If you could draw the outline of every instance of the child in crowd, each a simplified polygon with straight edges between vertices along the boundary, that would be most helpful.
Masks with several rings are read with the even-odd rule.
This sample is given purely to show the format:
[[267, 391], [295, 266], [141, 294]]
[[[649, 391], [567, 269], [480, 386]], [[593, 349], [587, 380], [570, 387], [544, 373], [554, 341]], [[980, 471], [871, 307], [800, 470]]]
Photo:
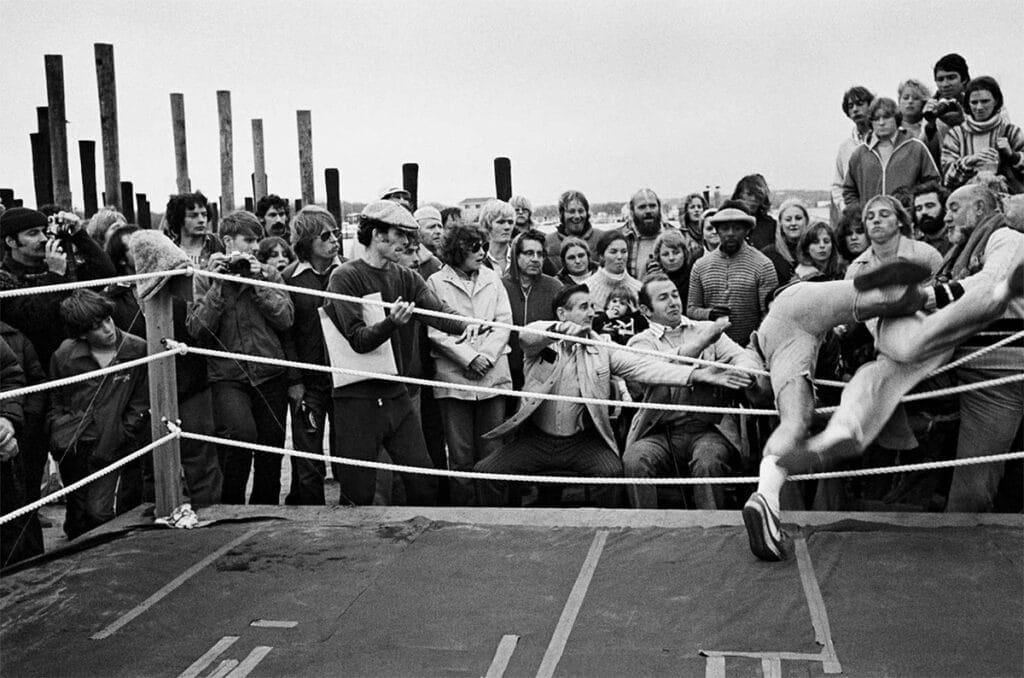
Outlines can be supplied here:
[[607, 335], [616, 343], [624, 345], [636, 334], [648, 328], [649, 323], [638, 309], [638, 296], [630, 289], [621, 285], [616, 285], [610, 289], [603, 311], [597, 313], [593, 322], [595, 332]]
[[256, 257], [260, 263], [266, 264], [275, 268], [278, 272], [282, 272], [290, 264], [295, 261], [296, 257], [293, 251], [287, 242], [282, 238], [278, 236], [270, 236], [264, 238], [259, 242]]
[[[53, 392], [53, 401], [46, 423], [51, 452], [57, 459], [64, 484], [69, 485], [125, 456], [148, 442], [148, 399], [147, 366], [141, 365], [131, 369], [61, 387]], [[146, 356], [148, 347], [143, 339], [119, 330], [112, 320], [114, 302], [93, 291], [84, 289], [76, 291], [60, 304], [60, 314], [68, 336], [52, 356], [49, 373], [54, 380], [74, 376]], [[141, 463], [132, 463], [115, 472], [104, 475], [69, 495], [67, 500], [64, 532], [72, 539], [141, 503]]]

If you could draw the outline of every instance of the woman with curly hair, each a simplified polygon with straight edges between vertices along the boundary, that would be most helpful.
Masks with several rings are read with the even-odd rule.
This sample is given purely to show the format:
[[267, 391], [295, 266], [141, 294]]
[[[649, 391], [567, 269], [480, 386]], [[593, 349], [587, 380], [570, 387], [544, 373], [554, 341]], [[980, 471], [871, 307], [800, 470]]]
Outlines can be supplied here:
[[[485, 321], [512, 322], [512, 313], [508, 296], [498, 272], [484, 266], [483, 233], [474, 225], [455, 225], [445, 232], [439, 253], [444, 266], [428, 280], [427, 284], [440, 300], [460, 315]], [[435, 396], [440, 406], [448, 449], [450, 469], [468, 471], [479, 461], [495, 450], [499, 443], [482, 439], [483, 434], [504, 422], [506, 404], [505, 397], [454, 388], [434, 387]], [[469, 341], [460, 342], [458, 337], [429, 328], [428, 333], [436, 363], [436, 380], [456, 384], [466, 384], [509, 390], [512, 384], [508, 358], [510, 331], [493, 327]], [[477, 503], [473, 481], [451, 478], [451, 500], [454, 505], [472, 505]]]

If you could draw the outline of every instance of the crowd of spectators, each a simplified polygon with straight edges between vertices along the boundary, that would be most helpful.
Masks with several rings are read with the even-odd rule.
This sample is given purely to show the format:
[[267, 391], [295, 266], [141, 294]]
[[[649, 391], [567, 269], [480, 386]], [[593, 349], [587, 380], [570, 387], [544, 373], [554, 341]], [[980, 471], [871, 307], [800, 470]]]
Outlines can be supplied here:
[[[230, 280], [193, 275], [190, 293], [173, 295], [174, 339], [206, 348], [324, 366], [342, 349], [359, 364], [386, 364], [389, 374], [434, 380], [433, 388], [380, 379], [339, 379], [325, 372], [190, 354], [175, 357], [179, 409], [185, 430], [281, 448], [289, 435], [294, 449], [365, 461], [387, 458], [403, 465], [468, 471], [593, 476], [731, 476], [756, 470], [769, 423], [763, 417], [636, 409], [633, 401], [728, 407], [772, 406], [755, 374], [766, 366], [753, 337], [779, 290], [795, 283], [842, 280], [896, 259], [920, 262], [951, 290], [985, 264], [986, 242], [1002, 229], [1023, 230], [1024, 134], [1010, 122], [998, 83], [988, 76], [971, 79], [964, 58], [947, 54], [933, 67], [937, 93], [915, 78], [900, 83], [894, 100], [857, 85], [844, 92], [842, 110], [855, 126], [838, 150], [832, 187], [833, 219], [818, 220], [801, 200], [787, 199], [775, 208], [763, 174], [743, 176], [729, 199], [714, 207], [700, 192], [685, 196], [674, 224], [655, 190], [642, 188], [629, 199], [626, 223], [605, 231], [592, 225], [589, 201], [580, 190], [565, 191], [558, 200], [558, 224], [550, 233], [539, 230], [525, 196], [485, 204], [476, 223], [465, 223], [458, 208], [413, 207], [408, 191], [389, 188], [363, 210], [346, 260], [339, 226], [328, 210], [308, 205], [292, 216], [288, 202], [273, 194], [212, 224], [201, 192], [170, 196], [161, 231], [141, 230], [107, 207], [84, 223], [66, 207], [9, 208], [0, 216], [3, 244], [0, 289], [15, 289], [124, 275], [170, 263], [230, 275]], [[0, 401], [3, 513], [38, 498], [52, 459], [66, 485], [143, 446], [150, 438], [146, 367], [139, 367], [25, 397]], [[147, 282], [5, 298], [0, 326], [3, 390], [89, 372], [146, 354], [144, 301], [154, 290]], [[1019, 436], [1024, 394], [1019, 381], [991, 396], [984, 392], [896, 409], [865, 457], [889, 463], [1006, 452]], [[944, 474], [886, 476], [881, 483], [822, 483], [792, 490], [783, 505], [834, 509], [898, 504], [933, 510], [979, 510], [1019, 505], [1020, 497], [1000, 490], [1003, 466], [991, 464]], [[185, 488], [194, 507], [220, 503], [279, 503], [282, 459], [271, 453], [185, 440], [180, 447]], [[407, 473], [394, 479], [373, 469], [333, 464], [343, 505], [402, 499], [413, 505], [521, 505], [524, 488]], [[152, 465], [143, 459], [68, 495], [64, 531], [73, 538], [152, 497]], [[596, 486], [567, 499], [540, 491], [534, 501], [584, 501], [603, 506], [737, 508], [736, 489], [726, 485], [696, 485], [684, 491], [637, 486]], [[845, 380], [875, 358], [876, 325], [859, 323], [834, 327], [821, 342], [815, 376]], [[326, 463], [291, 457], [286, 504], [325, 505]], [[3, 566], [41, 552], [40, 519], [33, 513], [3, 526]], [[989, 379], [1024, 363], [1024, 343], [1001, 348], [1000, 361], [945, 375], [946, 381]], [[622, 401], [618, 407], [506, 395], [511, 390]], [[1004, 335], [1024, 328], [1024, 308], [1018, 300], [991, 329]], [[619, 345], [713, 361], [723, 367], [698, 366], [615, 349]], [[310, 296], [298, 288], [393, 303], [391, 308]], [[297, 287], [296, 293], [249, 284], [255, 279]], [[966, 341], [975, 349], [1000, 337], [990, 332]], [[413, 309], [454, 313], [464, 321], [416, 314]], [[538, 330], [589, 339], [587, 344], [553, 338]], [[962, 418], [960, 443], [950, 425], [958, 411]], [[822, 388], [819, 400], [836, 402], [839, 394]]]

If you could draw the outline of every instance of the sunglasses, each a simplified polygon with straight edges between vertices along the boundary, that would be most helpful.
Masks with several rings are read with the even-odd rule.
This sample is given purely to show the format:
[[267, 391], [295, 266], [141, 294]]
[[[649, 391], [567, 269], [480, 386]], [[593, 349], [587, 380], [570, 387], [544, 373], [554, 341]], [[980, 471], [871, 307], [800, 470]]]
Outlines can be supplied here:
[[319, 237], [322, 242], [328, 242], [332, 238], [338, 239], [340, 236], [340, 232], [337, 230], [329, 230], [321, 233]]
[[472, 240], [467, 243], [467, 250], [471, 253], [475, 253], [480, 251], [483, 249], [483, 245], [482, 241], [478, 240]]

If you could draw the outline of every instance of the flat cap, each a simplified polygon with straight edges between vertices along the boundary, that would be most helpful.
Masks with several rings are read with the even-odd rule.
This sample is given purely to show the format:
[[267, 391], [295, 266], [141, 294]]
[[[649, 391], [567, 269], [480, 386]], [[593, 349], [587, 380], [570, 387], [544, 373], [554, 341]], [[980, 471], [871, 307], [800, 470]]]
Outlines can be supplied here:
[[407, 209], [392, 201], [380, 200], [366, 204], [361, 213], [362, 217], [374, 220], [405, 230], [418, 232], [419, 227], [412, 215]]

